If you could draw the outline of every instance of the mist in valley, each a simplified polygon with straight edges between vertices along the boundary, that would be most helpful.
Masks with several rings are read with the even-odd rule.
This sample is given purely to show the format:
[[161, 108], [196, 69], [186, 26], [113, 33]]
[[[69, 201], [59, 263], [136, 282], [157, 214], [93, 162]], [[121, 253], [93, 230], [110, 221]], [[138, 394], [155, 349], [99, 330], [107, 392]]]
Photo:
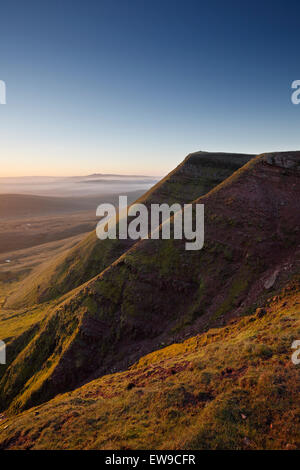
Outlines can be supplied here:
[[125, 194], [129, 192], [138, 191], [146, 192], [151, 186], [157, 182], [159, 178], [144, 176], [100, 175], [95, 175], [80, 177], [19, 177], [4, 177], [0, 178], [0, 194], [27, 194], [39, 196], [72, 197], [82, 197], [110, 194]]

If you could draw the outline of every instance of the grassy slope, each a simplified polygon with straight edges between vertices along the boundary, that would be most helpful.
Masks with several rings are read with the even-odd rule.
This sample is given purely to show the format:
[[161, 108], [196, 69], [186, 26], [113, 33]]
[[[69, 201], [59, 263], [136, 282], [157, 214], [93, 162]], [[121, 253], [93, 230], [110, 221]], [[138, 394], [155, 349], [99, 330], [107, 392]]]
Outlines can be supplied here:
[[[94, 232], [68, 252], [57, 257], [18, 285], [16, 290], [7, 300], [7, 307], [17, 308], [46, 301], [56, 298], [85, 282], [101, 272], [117, 259], [132, 246], [134, 242], [130, 240], [110, 240], [100, 241]], [[149, 205], [153, 203], [187, 203], [206, 193], [251, 159], [253, 155], [198, 152], [187, 156], [182, 163], [137, 201]]]
[[137, 244], [101, 275], [69, 294], [65, 302], [55, 308], [41, 325], [39, 331], [10, 365], [2, 380], [2, 408], [8, 406], [13, 398], [10, 412], [44, 401], [85, 381], [115, 368], [124, 369], [146, 353], [156, 349], [163, 343], [168, 344], [185, 335], [190, 336], [211, 326], [223, 324], [233, 315], [243, 315], [260, 303], [268, 293], [263, 284], [278, 270], [275, 289], [299, 269], [295, 255], [297, 247], [297, 235], [295, 229], [299, 223], [299, 177], [295, 171], [267, 164], [263, 157], [258, 157], [209, 194], [199, 200], [205, 203], [206, 217], [206, 235], [205, 248], [198, 252], [186, 252], [183, 242], [145, 240]]
[[291, 343], [300, 337], [300, 320], [299, 313], [300, 297], [299, 280], [291, 282], [276, 296], [267, 302], [263, 311], [239, 320], [226, 327], [215, 329], [147, 355], [125, 372], [108, 375], [94, 381], [74, 391], [58, 396], [49, 402], [11, 418], [0, 421], [0, 448], [7, 449], [239, 449], [289, 449], [300, 448], [300, 397], [299, 390], [300, 368], [291, 362]]

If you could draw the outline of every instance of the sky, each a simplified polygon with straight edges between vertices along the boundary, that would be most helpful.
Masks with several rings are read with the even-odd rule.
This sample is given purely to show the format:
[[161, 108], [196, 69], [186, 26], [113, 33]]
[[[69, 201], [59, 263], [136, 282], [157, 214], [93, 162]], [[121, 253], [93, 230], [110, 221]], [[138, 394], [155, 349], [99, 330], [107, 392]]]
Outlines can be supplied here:
[[296, 1], [237, 1], [149, 0], [21, 1], [11, 0], [0, 5], [0, 79], [6, 82], [7, 105], [0, 105], [0, 176], [43, 175], [83, 175], [97, 172], [110, 173], [164, 175], [174, 168], [187, 154], [198, 150], [255, 153], [270, 151], [300, 149], [300, 107], [291, 103], [291, 83], [300, 78], [300, 63], [299, 59], [300, 31], [299, 25], [300, 3]]

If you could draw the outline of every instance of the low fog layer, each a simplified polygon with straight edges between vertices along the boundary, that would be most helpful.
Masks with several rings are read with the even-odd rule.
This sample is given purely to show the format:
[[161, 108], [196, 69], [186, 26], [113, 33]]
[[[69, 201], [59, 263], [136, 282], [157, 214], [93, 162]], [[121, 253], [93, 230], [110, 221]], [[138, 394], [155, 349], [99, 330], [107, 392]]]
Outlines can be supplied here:
[[135, 191], [146, 191], [152, 187], [159, 179], [158, 177], [137, 176], [107, 175], [95, 175], [80, 177], [38, 177], [0, 178], [0, 194], [28, 194], [42, 196], [77, 197], [110, 194], [124, 194]]

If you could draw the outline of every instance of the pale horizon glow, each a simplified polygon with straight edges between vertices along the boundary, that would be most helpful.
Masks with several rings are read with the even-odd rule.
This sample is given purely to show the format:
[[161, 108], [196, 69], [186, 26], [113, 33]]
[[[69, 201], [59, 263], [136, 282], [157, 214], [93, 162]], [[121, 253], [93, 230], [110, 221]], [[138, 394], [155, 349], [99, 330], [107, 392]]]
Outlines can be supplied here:
[[1, 157], [0, 176], [71, 176], [104, 173], [134, 175], [164, 176], [174, 169], [188, 154], [199, 150], [259, 154], [263, 152], [297, 150], [300, 146], [300, 107], [291, 103], [292, 83], [300, 77], [300, 69], [296, 60], [299, 35], [297, 3], [289, 10], [283, 2], [272, 2], [272, 16], [268, 3], [254, 0], [244, 3], [242, 8], [235, 2], [164, 1], [160, 2], [89, 0], [87, 4], [77, 1], [53, 2], [16, 2], [7, 2], [1, 6], [0, 55], [0, 79], [6, 83], [6, 104], [0, 106]]

